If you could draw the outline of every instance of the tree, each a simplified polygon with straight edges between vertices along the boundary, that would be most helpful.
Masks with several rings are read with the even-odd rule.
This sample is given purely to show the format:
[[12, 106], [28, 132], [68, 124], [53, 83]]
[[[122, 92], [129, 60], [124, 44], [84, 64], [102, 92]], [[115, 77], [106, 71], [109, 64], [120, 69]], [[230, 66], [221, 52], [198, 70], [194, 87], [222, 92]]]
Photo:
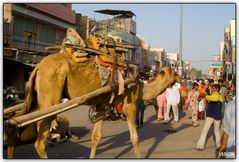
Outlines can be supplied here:
[[191, 77], [195, 79], [196, 78], [201, 78], [202, 76], [202, 71], [200, 70], [195, 69], [197, 68], [191, 68]]

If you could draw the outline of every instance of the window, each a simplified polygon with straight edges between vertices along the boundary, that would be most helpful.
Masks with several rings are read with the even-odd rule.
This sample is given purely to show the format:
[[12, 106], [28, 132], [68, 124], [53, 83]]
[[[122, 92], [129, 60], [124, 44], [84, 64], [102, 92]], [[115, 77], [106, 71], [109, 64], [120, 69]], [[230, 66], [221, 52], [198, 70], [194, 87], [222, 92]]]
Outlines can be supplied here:
[[64, 38], [65, 38], [66, 32], [64, 31], [58, 30], [57, 28], [56, 32], [55, 43], [60, 44], [61, 44]]

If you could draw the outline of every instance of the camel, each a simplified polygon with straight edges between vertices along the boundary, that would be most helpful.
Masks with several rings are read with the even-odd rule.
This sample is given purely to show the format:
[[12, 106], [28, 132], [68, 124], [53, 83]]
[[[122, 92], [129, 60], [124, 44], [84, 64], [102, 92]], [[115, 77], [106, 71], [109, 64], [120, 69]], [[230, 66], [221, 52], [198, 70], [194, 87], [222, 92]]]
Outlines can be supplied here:
[[[3, 142], [5, 147], [7, 148], [7, 157], [11, 159], [12, 159], [14, 155], [14, 151], [16, 146], [35, 142], [38, 134], [37, 130], [37, 126], [36, 123], [32, 123], [22, 128], [20, 128], [16, 130], [15, 127], [10, 127], [6, 126], [5, 125], [3, 134], [4, 140]], [[47, 142], [51, 145], [53, 145], [53, 140], [56, 139], [56, 142], [60, 143], [66, 141], [68, 138], [73, 137], [73, 140], [78, 138], [76, 136], [71, 133], [68, 119], [64, 116], [60, 115], [57, 115], [55, 119], [55, 120], [52, 121], [50, 131], [50, 135]]]
[[[64, 47], [58, 53], [47, 56], [37, 65], [31, 74], [28, 83], [25, 101], [26, 107], [25, 113], [33, 111], [44, 109], [56, 104], [59, 104], [62, 98], [66, 98], [73, 99], [103, 87], [100, 76], [96, 66], [94, 55], [83, 55], [77, 63], [72, 56], [73, 53], [77, 51], [70, 47]], [[139, 145], [139, 141], [135, 123], [136, 109], [136, 101], [141, 99], [146, 102], [149, 100], [154, 98], [168, 87], [175, 83], [179, 78], [175, 71], [170, 68], [162, 68], [159, 72], [155, 80], [148, 84], [137, 82], [130, 87], [126, 87], [123, 94], [115, 97], [113, 104], [121, 102], [123, 113], [125, 114], [130, 133], [130, 137], [134, 150], [136, 158], [141, 158], [141, 153]], [[37, 122], [38, 135], [34, 146], [40, 158], [48, 158], [47, 153], [47, 140], [52, 122], [55, 116], [52, 116]], [[109, 103], [112, 94], [103, 94], [87, 101], [87, 104], [92, 105], [96, 105], [97, 116], [103, 116]], [[101, 131], [103, 119], [99, 118], [94, 125], [91, 137], [91, 150], [89, 158], [94, 158], [96, 154], [96, 149], [101, 139]], [[74, 39], [73, 43], [85, 45], [77, 34]], [[71, 28], [69, 31], [74, 32]]]

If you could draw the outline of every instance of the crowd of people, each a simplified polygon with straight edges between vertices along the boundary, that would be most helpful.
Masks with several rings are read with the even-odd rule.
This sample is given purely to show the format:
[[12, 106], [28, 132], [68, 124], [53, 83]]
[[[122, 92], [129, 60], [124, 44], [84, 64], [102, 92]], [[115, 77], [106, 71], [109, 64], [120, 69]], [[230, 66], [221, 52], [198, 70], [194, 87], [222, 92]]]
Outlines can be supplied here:
[[[155, 100], [156, 114], [158, 121], [162, 121], [168, 124], [172, 118], [174, 122], [180, 122], [179, 112], [180, 110], [185, 111], [190, 111], [192, 124], [193, 127], [198, 127], [200, 124], [199, 119], [204, 119], [202, 132], [196, 144], [196, 150], [200, 151], [205, 149], [205, 145], [207, 136], [212, 123], [214, 131], [216, 147], [216, 158], [235, 158], [235, 105], [236, 79], [230, 81], [218, 80], [186, 80], [182, 79], [181, 83], [176, 83], [170, 87], [167, 88], [163, 93], [159, 94]], [[143, 117], [144, 103], [139, 103], [137, 106], [138, 110], [137, 115], [136, 125], [139, 127], [143, 125]], [[220, 133], [222, 128], [223, 134]], [[171, 115], [171, 108], [173, 113]]]

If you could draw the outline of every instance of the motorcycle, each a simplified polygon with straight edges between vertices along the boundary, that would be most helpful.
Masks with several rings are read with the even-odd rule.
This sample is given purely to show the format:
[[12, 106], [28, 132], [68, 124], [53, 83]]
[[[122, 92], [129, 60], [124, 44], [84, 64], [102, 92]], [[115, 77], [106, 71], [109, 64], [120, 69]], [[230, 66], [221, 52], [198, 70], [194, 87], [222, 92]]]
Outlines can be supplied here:
[[19, 103], [23, 102], [24, 98], [24, 92], [20, 91], [19, 92], [15, 86], [10, 86], [5, 89], [3, 89], [3, 106], [4, 108], [12, 106]]
[[108, 109], [107, 107], [107, 110], [106, 110], [104, 115], [98, 118], [97, 119], [97, 115], [96, 106], [91, 106], [88, 112], [88, 115], [91, 122], [94, 123], [98, 120], [102, 119], [103, 117], [103, 120], [107, 120], [114, 121], [118, 119], [126, 120], [126, 118], [124, 114], [122, 112], [122, 108], [121, 110], [120, 104], [115, 105], [117, 106], [110, 105]]

